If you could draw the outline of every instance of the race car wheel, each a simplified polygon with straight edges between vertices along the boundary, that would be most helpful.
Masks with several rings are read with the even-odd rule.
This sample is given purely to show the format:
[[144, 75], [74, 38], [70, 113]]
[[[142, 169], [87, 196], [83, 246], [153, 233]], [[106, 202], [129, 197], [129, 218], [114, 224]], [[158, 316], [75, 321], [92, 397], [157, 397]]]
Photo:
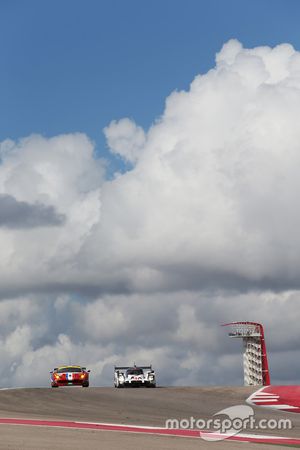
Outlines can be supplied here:
[[82, 387], [89, 387], [89, 382], [86, 382], [82, 384]]
[[51, 385], [51, 388], [58, 388], [58, 385]]

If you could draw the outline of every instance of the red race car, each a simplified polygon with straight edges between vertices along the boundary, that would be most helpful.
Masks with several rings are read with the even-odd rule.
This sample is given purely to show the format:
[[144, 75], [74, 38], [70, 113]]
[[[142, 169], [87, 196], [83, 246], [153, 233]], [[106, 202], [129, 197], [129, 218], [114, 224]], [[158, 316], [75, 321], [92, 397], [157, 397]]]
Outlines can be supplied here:
[[54, 388], [61, 386], [78, 385], [84, 387], [89, 387], [89, 376], [90, 370], [86, 370], [86, 367], [76, 366], [62, 366], [57, 368], [50, 372], [51, 376], [51, 387]]

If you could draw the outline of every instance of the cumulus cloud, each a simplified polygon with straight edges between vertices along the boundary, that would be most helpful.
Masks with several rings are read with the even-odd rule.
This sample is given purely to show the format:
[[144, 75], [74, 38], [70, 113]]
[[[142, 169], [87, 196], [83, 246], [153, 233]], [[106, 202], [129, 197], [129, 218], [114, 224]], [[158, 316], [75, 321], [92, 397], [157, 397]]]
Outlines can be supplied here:
[[1, 363], [0, 374], [3, 386], [47, 386], [49, 382], [49, 371], [60, 364], [78, 363], [87, 366], [92, 370], [91, 380], [93, 385], [112, 385], [114, 364], [154, 364], [160, 385], [242, 384], [242, 344], [239, 340], [227, 338], [227, 331], [220, 324], [239, 317], [264, 322], [273, 383], [296, 383], [300, 365], [297, 357], [300, 334], [298, 325], [300, 293], [291, 291], [285, 294], [268, 292], [239, 294], [230, 292], [217, 294], [181, 291], [175, 293], [132, 295], [106, 295], [95, 299], [87, 304], [85, 300], [62, 294], [56, 298], [47, 296], [30, 296], [12, 300], [5, 300], [0, 303], [0, 351]]
[[[76, 255], [93, 228], [99, 221], [101, 208], [100, 189], [104, 179], [104, 163], [95, 159], [93, 145], [85, 135], [77, 134], [56, 137], [49, 139], [34, 135], [16, 142], [6, 141], [0, 147], [1, 162], [0, 169], [0, 192], [3, 199], [15, 199], [11, 220], [16, 222], [20, 207], [26, 210], [28, 224], [49, 221], [60, 222], [60, 226], [34, 228], [31, 232], [27, 227], [14, 227], [0, 228], [0, 243], [2, 251], [2, 257], [0, 262], [2, 295], [6, 296], [9, 291], [24, 293], [24, 289], [57, 289], [60, 284], [68, 285], [75, 281], [68, 278], [68, 268], [76, 265]], [[2, 208], [2, 217], [9, 212]]]
[[[22, 378], [33, 366], [44, 374], [47, 366], [82, 359], [93, 368], [96, 382], [109, 383], [112, 363], [151, 362], [158, 367], [164, 384], [233, 383], [242, 378], [237, 369], [241, 353], [217, 326], [218, 322], [243, 319], [262, 321], [266, 324], [277, 380], [295, 380], [298, 369], [296, 364], [288, 373], [279, 366], [284, 354], [294, 358], [298, 342], [300, 258], [299, 245], [300, 211], [298, 207], [300, 148], [300, 130], [298, 123], [300, 108], [300, 54], [290, 44], [246, 49], [237, 40], [230, 40], [217, 55], [215, 67], [205, 74], [197, 75], [187, 91], [175, 91], [168, 96], [163, 114], [147, 131], [128, 118], [111, 122], [104, 130], [110, 150], [130, 163], [125, 173], [116, 173], [112, 180], [105, 179], [104, 163], [96, 158], [90, 140], [83, 134], [59, 136], [49, 139], [34, 135], [16, 142], [8, 140], [0, 145], [0, 199], [10, 199], [16, 209], [25, 204], [37, 212], [33, 223], [46, 221], [50, 224], [63, 217], [58, 226], [19, 227], [13, 226], [0, 227], [0, 279], [3, 316], [6, 324], [1, 334], [3, 367], [15, 374], [5, 383], [31, 383], [30, 378]], [[20, 315], [13, 312], [17, 304], [21, 308]], [[286, 315], [286, 329], [280, 323]]]
[[145, 144], [145, 133], [143, 129], [135, 124], [133, 121], [127, 118], [124, 118], [118, 121], [112, 121], [109, 126], [104, 128], [104, 133], [107, 140], [107, 143], [112, 153], [117, 154], [127, 161], [133, 163], [137, 161], [140, 153]]
[[57, 226], [63, 224], [64, 220], [64, 216], [61, 214], [57, 214], [55, 210], [52, 206], [46, 206], [39, 203], [33, 204], [17, 201], [13, 196], [3, 194], [5, 195], [0, 195], [0, 227], [13, 228], [11, 229], [26, 228], [32, 228], [46, 226]]
[[[120, 257], [130, 261], [133, 285], [161, 284], [167, 288], [178, 279], [189, 286], [194, 272], [192, 284], [200, 287], [207, 283], [238, 283], [258, 286], [266, 281], [271, 286], [293, 283], [298, 286], [299, 272], [298, 232], [300, 217], [297, 204], [299, 186], [298, 167], [300, 158], [298, 117], [300, 101], [298, 64], [300, 55], [289, 45], [285, 44], [272, 49], [265, 47], [247, 50], [236, 41], [229, 41], [218, 54], [216, 67], [204, 75], [197, 76], [187, 92], [174, 92], [167, 98], [165, 111], [161, 118], [148, 132], [137, 163], [132, 171], [117, 179], [103, 194], [103, 211], [109, 212], [101, 224], [101, 233], [97, 237], [102, 246], [109, 233], [115, 236], [121, 248]], [[109, 240], [107, 252], [112, 248]], [[112, 205], [111, 198], [118, 201]]]

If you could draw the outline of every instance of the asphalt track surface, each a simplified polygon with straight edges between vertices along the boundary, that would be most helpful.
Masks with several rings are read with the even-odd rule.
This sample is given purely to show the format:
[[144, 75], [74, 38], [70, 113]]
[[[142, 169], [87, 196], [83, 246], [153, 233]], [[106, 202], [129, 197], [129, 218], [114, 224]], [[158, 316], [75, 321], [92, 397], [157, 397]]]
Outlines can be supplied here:
[[[245, 399], [253, 392], [254, 388], [206, 387], [183, 387], [148, 389], [128, 389], [67, 387], [56, 389], [30, 389], [0, 390], [0, 418], [12, 418], [40, 420], [106, 423], [143, 426], [164, 427], [166, 420], [170, 418], [182, 419], [192, 417], [210, 420], [214, 414], [223, 409], [245, 403]], [[220, 441], [221, 442], [207, 442], [199, 438], [165, 436], [92, 429], [56, 428], [44, 426], [13, 425], [0, 423], [0, 449], [23, 450], [70, 450], [85, 449], [94, 450], [141, 449], [154, 450], [235, 449], [243, 450], [256, 448], [269, 450], [287, 447], [281, 446]], [[265, 431], [264, 434], [300, 438], [300, 414], [286, 414], [275, 411], [270, 411], [260, 408], [255, 408], [255, 419], [290, 418], [293, 423], [293, 429], [285, 431]]]

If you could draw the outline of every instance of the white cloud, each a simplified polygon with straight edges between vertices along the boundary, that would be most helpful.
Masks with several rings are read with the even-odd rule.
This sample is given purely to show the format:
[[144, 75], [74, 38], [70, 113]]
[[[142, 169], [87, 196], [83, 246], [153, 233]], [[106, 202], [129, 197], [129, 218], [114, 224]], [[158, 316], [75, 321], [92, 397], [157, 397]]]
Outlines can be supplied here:
[[34, 135], [15, 143], [5, 141], [1, 146], [2, 163], [0, 167], [0, 192], [4, 198], [13, 197], [17, 205], [41, 205], [47, 211], [56, 211], [58, 217], [63, 217], [64, 221], [53, 229], [53, 217], [43, 217], [43, 228], [31, 230], [26, 229], [27, 215], [21, 211], [18, 215], [18, 231], [12, 224], [11, 229], [0, 229], [0, 244], [2, 249], [1, 268], [3, 290], [9, 290], [26, 284], [29, 288], [42, 287], [47, 284], [62, 283], [61, 279], [67, 278], [68, 265], [74, 265], [74, 258], [93, 227], [99, 221], [101, 207], [100, 190], [104, 177], [103, 163], [94, 158], [92, 143], [82, 134], [60, 136], [49, 139]]
[[[0, 268], [1, 298], [13, 297], [0, 303], [5, 318], [1, 351], [3, 367], [17, 370], [14, 382], [21, 383], [23, 373], [37, 366], [41, 374], [65, 359], [85, 359], [97, 372], [96, 380], [108, 382], [112, 362], [130, 362], [143, 356], [159, 366], [164, 383], [230, 382], [239, 378], [228, 362], [237, 360], [230, 343], [221, 339], [214, 323], [224, 320], [245, 319], [262, 320], [267, 324], [276, 368], [281, 350], [295, 351], [294, 336], [298, 336], [298, 317], [300, 262], [300, 212], [298, 205], [300, 150], [300, 129], [298, 125], [300, 110], [300, 54], [289, 45], [244, 49], [238, 41], [230, 40], [218, 53], [215, 67], [206, 74], [196, 76], [188, 91], [174, 92], [167, 98], [164, 113], [147, 132], [127, 118], [112, 122], [105, 130], [109, 148], [131, 164], [130, 170], [105, 181], [103, 163], [95, 158], [91, 141], [83, 134], [60, 136], [49, 139], [34, 135], [16, 142], [6, 141], [1, 144], [0, 194], [28, 205], [43, 205], [65, 219], [55, 226], [43, 222], [43, 227], [22, 229], [22, 214], [18, 214], [18, 226], [0, 228]], [[284, 313], [288, 322], [287, 329], [280, 326]], [[10, 305], [19, 305], [20, 315], [13, 312]], [[25, 317], [25, 303], [31, 312]], [[296, 378], [294, 368], [288, 379]], [[37, 315], [45, 317], [45, 321], [37, 321]], [[31, 384], [30, 377], [23, 382]]]
[[132, 163], [134, 163], [138, 160], [140, 151], [144, 147], [145, 143], [145, 134], [143, 129], [127, 118], [124, 118], [118, 121], [112, 121], [109, 126], [104, 128], [104, 133], [106, 137], [108, 145], [112, 153], [118, 154], [119, 155], [126, 160]]

